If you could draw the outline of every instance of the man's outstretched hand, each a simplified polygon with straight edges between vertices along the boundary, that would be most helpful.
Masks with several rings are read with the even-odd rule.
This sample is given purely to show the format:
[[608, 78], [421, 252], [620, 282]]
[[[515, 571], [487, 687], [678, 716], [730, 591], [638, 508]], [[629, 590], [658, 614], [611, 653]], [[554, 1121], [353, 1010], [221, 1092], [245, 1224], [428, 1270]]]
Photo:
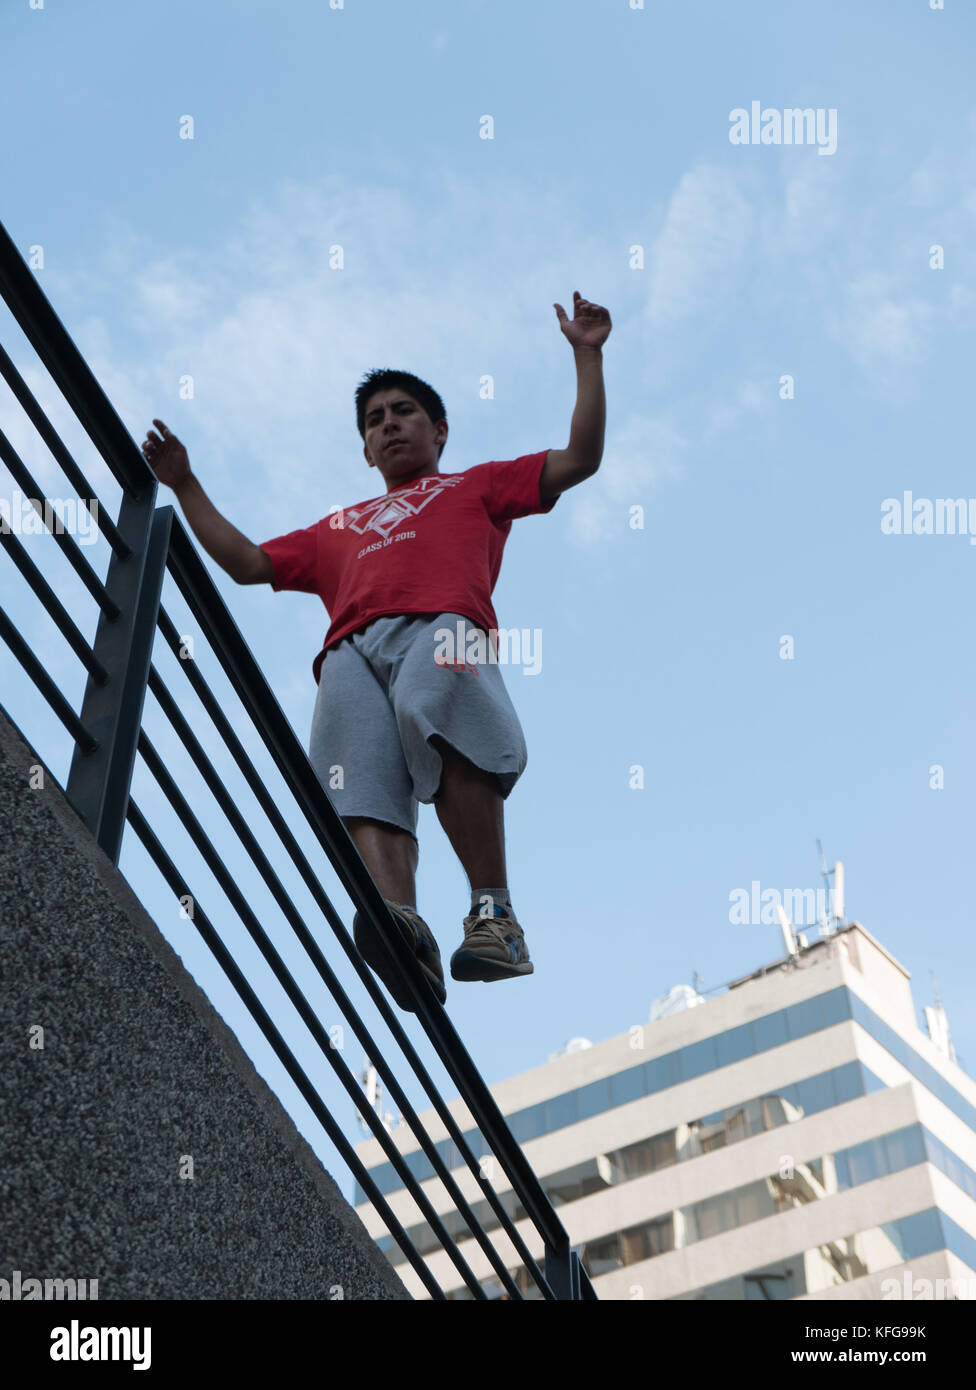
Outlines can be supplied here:
[[597, 349], [601, 347], [608, 337], [612, 327], [610, 315], [606, 308], [591, 303], [580, 296], [579, 291], [574, 291], [574, 317], [570, 321], [562, 305], [554, 303], [561, 330], [575, 350], [579, 347]]
[[187, 453], [181, 442], [172, 434], [161, 420], [154, 418], [153, 423], [159, 429], [162, 439], [152, 430], [147, 432], [147, 437], [142, 446], [142, 451], [146, 460], [161, 483], [174, 488], [190, 476], [190, 467]]

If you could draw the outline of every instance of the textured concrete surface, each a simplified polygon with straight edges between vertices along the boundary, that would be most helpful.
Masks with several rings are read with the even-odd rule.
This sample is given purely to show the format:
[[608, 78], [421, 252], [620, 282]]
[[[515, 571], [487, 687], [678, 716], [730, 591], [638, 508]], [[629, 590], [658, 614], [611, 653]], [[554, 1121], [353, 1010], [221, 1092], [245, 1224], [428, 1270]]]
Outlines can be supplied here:
[[[31, 788], [31, 767], [44, 766], [0, 710], [0, 1278], [98, 1279], [98, 1299], [409, 1299], [403, 1285], [235, 1039], [45, 770], [43, 788]], [[193, 1178], [180, 1177], [185, 1155], [193, 1157]]]

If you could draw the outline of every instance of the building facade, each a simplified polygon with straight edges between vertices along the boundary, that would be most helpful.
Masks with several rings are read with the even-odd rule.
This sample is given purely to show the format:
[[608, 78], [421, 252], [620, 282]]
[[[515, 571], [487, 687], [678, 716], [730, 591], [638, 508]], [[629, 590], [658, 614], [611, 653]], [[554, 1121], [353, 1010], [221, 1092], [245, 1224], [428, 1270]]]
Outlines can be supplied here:
[[[581, 1048], [490, 1088], [547, 1192], [602, 1299], [705, 1300], [976, 1298], [976, 1084], [954, 1059], [946, 1028], [925, 1032], [918, 1026], [906, 971], [861, 924], [853, 923], [730, 985], [727, 991], [601, 1043]], [[449, 1297], [471, 1297], [373, 1138], [358, 1146], [359, 1154]], [[392, 1134], [489, 1297], [501, 1291], [486, 1257], [461, 1223], [408, 1130]], [[483, 1195], [432, 1111], [422, 1116], [461, 1189], [531, 1298], [534, 1294]], [[372, 1209], [357, 1190], [357, 1211], [414, 1297], [429, 1296]], [[534, 1258], [542, 1260], [542, 1245], [489, 1154], [482, 1163]], [[467, 1113], [456, 1101], [450, 1107], [466, 1135]], [[480, 1158], [485, 1144], [475, 1132], [469, 1141]]]

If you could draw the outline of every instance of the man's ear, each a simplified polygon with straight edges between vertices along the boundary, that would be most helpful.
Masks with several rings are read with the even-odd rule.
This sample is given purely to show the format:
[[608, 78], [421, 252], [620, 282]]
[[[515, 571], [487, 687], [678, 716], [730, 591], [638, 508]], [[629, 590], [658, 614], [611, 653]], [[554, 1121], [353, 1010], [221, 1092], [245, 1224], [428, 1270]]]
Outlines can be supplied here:
[[369, 458], [368, 448], [364, 445], [363, 452], [366, 459], [370, 467], [376, 467], [375, 463]]

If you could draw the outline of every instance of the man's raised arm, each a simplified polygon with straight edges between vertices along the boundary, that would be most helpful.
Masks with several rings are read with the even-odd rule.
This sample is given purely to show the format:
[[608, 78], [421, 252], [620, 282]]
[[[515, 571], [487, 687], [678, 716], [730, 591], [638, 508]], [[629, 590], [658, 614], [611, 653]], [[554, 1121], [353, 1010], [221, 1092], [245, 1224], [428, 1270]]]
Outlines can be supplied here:
[[178, 499], [191, 530], [211, 558], [239, 584], [272, 583], [273, 567], [269, 556], [240, 532], [215, 508], [190, 468], [187, 451], [160, 419], [153, 419], [160, 435], [150, 430], [142, 446], [143, 454], [159, 481], [172, 488]]
[[574, 294], [574, 316], [571, 321], [561, 304], [554, 304], [561, 330], [573, 348], [577, 377], [577, 400], [572, 419], [569, 443], [565, 450], [549, 450], [540, 477], [540, 498], [543, 503], [551, 501], [567, 489], [592, 476], [598, 469], [603, 453], [606, 408], [602, 366], [602, 347], [611, 330], [612, 325], [609, 313], [605, 307], [586, 301], [577, 290]]

